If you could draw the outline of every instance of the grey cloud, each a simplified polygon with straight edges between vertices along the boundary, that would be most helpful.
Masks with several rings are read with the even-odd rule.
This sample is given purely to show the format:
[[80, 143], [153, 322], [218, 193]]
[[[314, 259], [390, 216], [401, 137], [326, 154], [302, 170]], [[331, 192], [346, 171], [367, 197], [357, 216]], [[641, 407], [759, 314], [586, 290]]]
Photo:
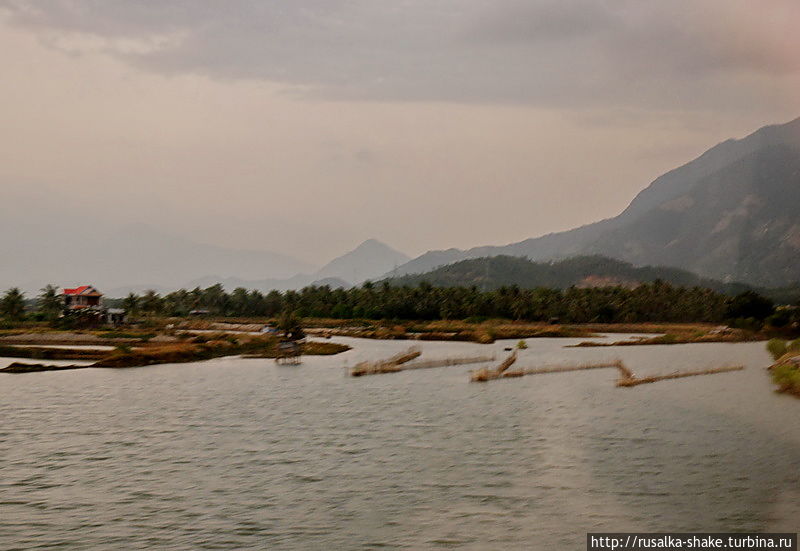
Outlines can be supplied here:
[[617, 13], [601, 2], [587, 2], [579, 0], [542, 0], [538, 2], [514, 1], [505, 1], [503, 9], [493, 9], [493, 6], [487, 6], [482, 14], [466, 29], [464, 36], [468, 41], [475, 40], [491, 43], [508, 43], [531, 42], [541, 44], [552, 41], [560, 42], [577, 38], [585, 38], [615, 30], [620, 30], [620, 22]]
[[[714, 105], [721, 85], [741, 73], [796, 74], [800, 69], [797, 56], [785, 53], [800, 44], [794, 38], [776, 42], [774, 20], [797, 18], [800, 14], [791, 0], [773, 0], [767, 4], [733, 0], [676, 0], [669, 2], [650, 0], [394, 0], [312, 0], [288, 2], [275, 0], [184, 0], [143, 2], [115, 0], [56, 0], [44, 4], [7, 0], [1, 3], [12, 23], [44, 33], [83, 33], [109, 40], [106, 51], [148, 70], [169, 73], [195, 73], [217, 78], [262, 79], [285, 84], [296, 93], [334, 99], [466, 101], [573, 105]], [[120, 37], [145, 40], [174, 33], [178, 39], [152, 51], [133, 53], [116, 49], [112, 41]], [[755, 90], [728, 90], [731, 105], [748, 105]]]

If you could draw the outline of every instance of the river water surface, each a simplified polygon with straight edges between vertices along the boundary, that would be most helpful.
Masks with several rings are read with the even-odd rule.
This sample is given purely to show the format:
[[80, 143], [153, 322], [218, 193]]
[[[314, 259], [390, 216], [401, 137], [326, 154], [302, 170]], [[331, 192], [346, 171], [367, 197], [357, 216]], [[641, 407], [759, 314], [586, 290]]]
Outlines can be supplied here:
[[[450, 367], [348, 379], [343, 366], [388, 356], [408, 346], [408, 342], [340, 339], [355, 349], [334, 357], [306, 357], [300, 367], [280, 367], [270, 360], [218, 359], [200, 363], [129, 369], [95, 369], [2, 376], [0, 380], [0, 549], [583, 549], [588, 531], [798, 531], [800, 520], [800, 400], [774, 394], [764, 367], [770, 363], [762, 343], [673, 345], [585, 349], [563, 348], [577, 339], [530, 339], [518, 362], [520, 367], [621, 358], [639, 375], [742, 363], [746, 371], [660, 382], [627, 389], [614, 388], [615, 370], [543, 375], [479, 384], [468, 383], [468, 367]], [[423, 359], [496, 353], [500, 359], [508, 342], [489, 344], [423, 342]]]

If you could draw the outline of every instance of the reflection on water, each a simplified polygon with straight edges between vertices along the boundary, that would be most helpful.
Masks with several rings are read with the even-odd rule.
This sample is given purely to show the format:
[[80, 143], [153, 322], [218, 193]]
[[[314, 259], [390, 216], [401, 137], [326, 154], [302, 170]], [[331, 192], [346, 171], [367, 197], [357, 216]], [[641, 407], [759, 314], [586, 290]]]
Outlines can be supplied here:
[[[0, 381], [0, 549], [59, 545], [71, 549], [368, 549], [372, 548], [581, 549], [588, 531], [645, 530], [676, 531], [797, 530], [800, 462], [800, 401], [774, 394], [763, 367], [770, 362], [760, 343], [564, 349], [576, 339], [530, 339], [518, 366], [621, 358], [640, 375], [741, 363], [746, 371], [664, 382], [628, 389], [615, 389], [613, 370], [533, 376], [484, 384], [468, 384], [468, 367], [450, 367], [352, 379], [343, 367], [403, 350], [408, 342], [334, 339], [354, 345], [354, 350], [336, 357], [305, 358], [301, 367], [278, 367], [272, 361], [230, 358], [192, 364], [119, 370], [97, 369], [5, 376]], [[424, 359], [495, 351], [500, 359], [508, 342], [491, 345], [423, 342]]]

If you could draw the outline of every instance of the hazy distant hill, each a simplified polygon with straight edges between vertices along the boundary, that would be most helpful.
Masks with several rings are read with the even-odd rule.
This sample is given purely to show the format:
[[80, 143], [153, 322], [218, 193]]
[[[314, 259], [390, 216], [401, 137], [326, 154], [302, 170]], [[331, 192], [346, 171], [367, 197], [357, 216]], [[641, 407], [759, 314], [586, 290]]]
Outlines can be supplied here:
[[192, 287], [198, 286], [204, 287], [220, 282], [228, 291], [238, 287], [263, 291], [299, 289], [309, 285], [327, 285], [333, 288], [349, 287], [380, 276], [398, 265], [408, 261], [409, 257], [374, 239], [369, 239], [354, 249], [336, 258], [316, 272], [296, 274], [289, 278], [247, 279], [231, 277], [208, 276], [192, 280], [185, 286]]
[[619, 216], [568, 231], [543, 236], [504, 246], [478, 247], [464, 251], [455, 249], [428, 252], [400, 267], [396, 272], [400, 275], [426, 272], [440, 266], [466, 259], [500, 255], [524, 256], [534, 260], [543, 260], [598, 253], [640, 264], [668, 265], [686, 269], [706, 276], [767, 286], [787, 285], [800, 280], [800, 118], [786, 124], [765, 127], [741, 140], [728, 140], [714, 147], [693, 161], [661, 176], [639, 194]]
[[192, 289], [196, 287], [205, 288], [220, 283], [227, 291], [231, 291], [239, 287], [251, 290], [266, 292], [274, 290], [280, 291], [295, 290], [311, 285], [320, 286], [326, 285], [332, 288], [350, 288], [351, 284], [338, 278], [331, 278], [315, 279], [315, 275], [299, 274], [290, 278], [282, 279], [263, 279], [249, 280], [233, 277], [223, 278], [215, 276], [208, 276], [190, 281], [181, 288]]
[[68, 286], [91, 283], [102, 290], [117, 288], [122, 286], [151, 283], [159, 288], [175, 288], [206, 274], [216, 274], [246, 278], [285, 278], [314, 269], [306, 263], [286, 255], [264, 251], [240, 250], [198, 243], [192, 240], [160, 232], [148, 226], [139, 224], [111, 230], [101, 227], [71, 227], [60, 232], [36, 233], [34, 228], [12, 228], [7, 232], [0, 232], [0, 248], [9, 261], [0, 263], [0, 285], [7, 287], [15, 285], [34, 290], [47, 283]]
[[368, 279], [374, 279], [397, 266], [408, 261], [409, 257], [374, 239], [369, 239], [354, 249], [336, 258], [319, 270], [314, 272], [295, 273], [289, 277], [278, 278], [274, 277], [253, 277], [249, 278], [237, 276], [207, 275], [189, 278], [171, 286], [160, 284], [156, 286], [138, 285], [117, 286], [107, 292], [113, 296], [122, 296], [130, 292], [141, 292], [146, 289], [154, 289], [161, 293], [169, 292], [178, 288], [205, 288], [218, 283], [230, 291], [238, 287], [266, 292], [273, 290], [283, 291], [297, 289], [310, 285], [327, 285], [333, 288], [344, 288], [359, 284]]
[[327, 264], [314, 274], [314, 279], [337, 278], [356, 285], [368, 280], [377, 278], [410, 260], [408, 256], [374, 239], [368, 239], [353, 250], [338, 257]]
[[611, 286], [633, 287], [641, 283], [654, 281], [659, 279], [677, 286], [701, 286], [728, 293], [738, 293], [749, 288], [741, 284], [728, 284], [704, 278], [680, 269], [664, 267], [636, 267], [629, 263], [600, 256], [582, 256], [554, 262], [534, 262], [524, 258], [507, 256], [494, 256], [457, 262], [423, 274], [403, 276], [389, 281], [394, 285], [418, 285], [422, 280], [436, 286], [475, 286], [484, 291], [513, 285], [523, 288], [545, 287], [552, 288]]

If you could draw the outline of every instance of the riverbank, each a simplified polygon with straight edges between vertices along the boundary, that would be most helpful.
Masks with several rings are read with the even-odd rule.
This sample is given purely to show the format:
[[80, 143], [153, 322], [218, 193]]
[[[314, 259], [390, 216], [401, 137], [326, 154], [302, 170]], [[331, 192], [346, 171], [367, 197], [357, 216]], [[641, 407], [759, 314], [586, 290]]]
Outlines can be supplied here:
[[[771, 373], [773, 382], [778, 386], [778, 392], [792, 395], [800, 399], [800, 349], [800, 341], [795, 341], [789, 344], [789, 349], [787, 349], [787, 343], [783, 342], [783, 352], [769, 368]], [[770, 341], [769, 345], [773, 345], [774, 341]]]
[[[38, 364], [28, 364], [16, 362], [0, 371], [7, 373], [17, 373], [98, 367], [123, 368], [163, 364], [186, 363], [207, 360], [220, 357], [245, 355], [254, 358], [277, 358], [279, 338], [274, 336], [236, 335], [221, 335], [197, 337], [191, 340], [157, 344], [139, 348], [120, 346], [110, 351], [44, 348], [2, 347], [0, 354], [7, 357], [58, 360], [95, 360], [92, 364], [65, 366]], [[350, 349], [347, 345], [332, 343], [310, 341], [301, 345], [301, 355], [334, 355]]]
[[123, 345], [144, 345], [151, 342], [155, 343], [178, 342], [179, 338], [167, 334], [162, 330], [143, 331], [139, 330], [119, 331], [115, 330], [97, 331], [69, 331], [57, 330], [43, 327], [32, 330], [30, 328], [0, 331], [0, 345], [39, 345], [48, 346], [85, 345], [110, 346]]
[[514, 322], [506, 320], [491, 320], [483, 322], [451, 321], [427, 321], [396, 323], [379, 322], [360, 325], [325, 325], [318, 322], [305, 330], [308, 334], [322, 337], [339, 336], [385, 340], [411, 340], [461, 342], [472, 342], [482, 344], [491, 344], [497, 340], [533, 338], [590, 338], [599, 336], [596, 327], [523, 322]]
[[727, 343], [754, 342], [766, 340], [767, 336], [757, 332], [738, 329], [722, 328], [713, 328], [707, 331], [697, 330], [690, 330], [676, 333], [672, 327], [672, 331], [664, 334], [651, 337], [640, 337], [632, 339], [610, 342], [585, 341], [572, 346], [576, 348], [593, 347], [608, 347], [654, 345], [694, 344], [699, 343]]
[[427, 340], [475, 342], [482, 344], [491, 344], [497, 340], [539, 338], [599, 338], [601, 333], [653, 334], [653, 336], [609, 342], [587, 341], [571, 346], [580, 347], [624, 346], [668, 344], [751, 342], [765, 340], [770, 337], [760, 332], [724, 327], [713, 324], [583, 324], [579, 325], [518, 322], [491, 320], [474, 324], [464, 321], [439, 321], [398, 324], [374, 324], [362, 326], [352, 326], [314, 327], [307, 329], [307, 333], [323, 337], [342, 336], [376, 339]]
[[0, 357], [42, 360], [67, 360], [96, 361], [101, 359], [110, 354], [108, 350], [70, 348], [49, 348], [44, 346], [4, 345], [0, 345]]
[[[488, 344], [504, 339], [553, 338], [577, 338], [596, 339], [602, 333], [619, 333], [652, 334], [650, 338], [609, 343], [589, 341], [578, 346], [628, 346], [636, 344], [676, 344], [700, 342], [746, 342], [765, 339], [769, 336], [759, 332], [702, 323], [563, 324], [540, 322], [525, 322], [496, 319], [478, 321], [462, 320], [412, 321], [383, 321], [306, 318], [302, 324], [307, 334], [323, 338], [335, 336], [375, 339], [469, 342]], [[0, 345], [127, 345], [138, 348], [183, 342], [193, 336], [227, 334], [261, 336], [265, 327], [274, 326], [276, 320], [266, 319], [196, 320], [173, 318], [155, 318], [148, 320], [145, 327], [140, 324], [112, 330], [59, 331], [44, 327], [15, 329], [0, 331]]]
[[[133, 367], [161, 364], [194, 362], [225, 356], [244, 355], [257, 358], [276, 358], [279, 338], [275, 333], [263, 333], [264, 328], [270, 326], [270, 320], [245, 319], [223, 320], [189, 320], [173, 318], [149, 319], [146, 324], [128, 326], [111, 330], [60, 331], [41, 327], [23, 327], [0, 332], [0, 356], [36, 360], [36, 370], [43, 370], [48, 366], [42, 360], [61, 360], [91, 363], [95, 367]], [[650, 334], [654, 336], [609, 342], [590, 340], [571, 345], [575, 347], [593, 347], [752, 341], [767, 338], [761, 333], [706, 324], [594, 324], [580, 325], [500, 320], [468, 321], [454, 320], [389, 322], [318, 319], [307, 319], [302, 322], [308, 336], [324, 338], [335, 336], [389, 340], [444, 341], [490, 344], [502, 339], [574, 338], [599, 339], [602, 333], [627, 333]], [[305, 355], [332, 355], [347, 350], [346, 346], [327, 342], [309, 341], [300, 352]]]

